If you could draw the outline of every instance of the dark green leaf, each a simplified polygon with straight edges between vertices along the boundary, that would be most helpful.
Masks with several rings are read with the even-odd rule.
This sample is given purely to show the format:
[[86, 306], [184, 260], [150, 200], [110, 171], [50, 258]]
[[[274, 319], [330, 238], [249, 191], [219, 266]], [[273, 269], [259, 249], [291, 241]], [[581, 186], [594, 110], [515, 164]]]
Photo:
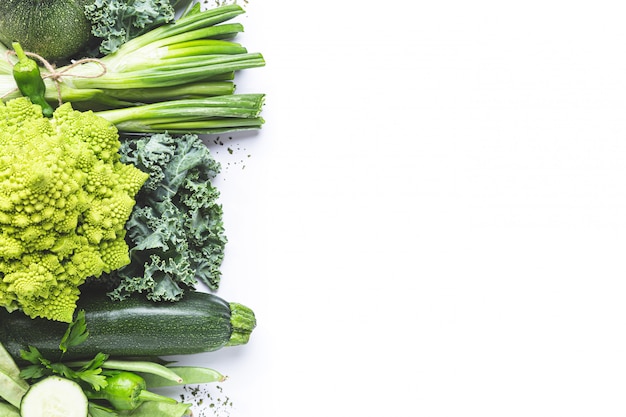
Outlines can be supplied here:
[[68, 379], [75, 380], [78, 378], [77, 372], [76, 372], [64, 364], [62, 363], [51, 363], [49, 367], [50, 370], [54, 373], [62, 376]]
[[104, 362], [108, 359], [109, 355], [104, 353], [100, 352], [90, 361], [81, 367], [80, 371], [91, 370], [93, 370], [101, 367]]
[[48, 374], [47, 369], [39, 365], [30, 365], [21, 369], [20, 373], [20, 377], [27, 380], [34, 379], [38, 379]]
[[76, 317], [68, 326], [66, 332], [61, 340], [59, 348], [64, 354], [68, 348], [78, 345], [84, 342], [88, 337], [89, 333], [86, 328], [85, 315], [85, 310], [79, 310]]
[[41, 365], [42, 361], [46, 361], [45, 360], [41, 354], [38, 349], [32, 346], [28, 346], [28, 350], [20, 350], [20, 354], [21, 358], [35, 365]]

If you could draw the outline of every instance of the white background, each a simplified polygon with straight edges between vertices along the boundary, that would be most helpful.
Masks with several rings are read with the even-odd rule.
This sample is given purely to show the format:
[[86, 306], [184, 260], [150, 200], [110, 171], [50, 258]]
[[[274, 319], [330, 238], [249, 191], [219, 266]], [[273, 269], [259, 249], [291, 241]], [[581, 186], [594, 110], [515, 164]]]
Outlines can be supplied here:
[[620, 1], [527, 1], [297, 2], [282, 0], [249, 0], [240, 20], [247, 30], [239, 39], [249, 50], [263, 52], [268, 66], [238, 73], [238, 92], [267, 92], [263, 130], [226, 139], [233, 153], [224, 145], [211, 145], [225, 167], [219, 180], [229, 241], [219, 296], [251, 306], [259, 322], [248, 345], [199, 356], [198, 360], [230, 375], [222, 387], [234, 404], [221, 415], [234, 417], [385, 416], [454, 417], [609, 417], [626, 415], [626, 240], [626, 11]]

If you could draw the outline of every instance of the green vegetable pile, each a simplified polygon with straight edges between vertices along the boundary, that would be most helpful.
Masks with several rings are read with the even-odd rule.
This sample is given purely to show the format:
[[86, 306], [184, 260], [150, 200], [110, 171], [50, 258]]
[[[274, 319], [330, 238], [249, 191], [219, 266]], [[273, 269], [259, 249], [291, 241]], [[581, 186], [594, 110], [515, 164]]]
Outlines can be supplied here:
[[[127, 133], [219, 133], [260, 128], [264, 122], [260, 115], [264, 101], [264, 94], [235, 94], [234, 72], [266, 65], [262, 54], [248, 52], [246, 48], [231, 39], [244, 30], [241, 23], [227, 23], [244, 12], [240, 6], [232, 5], [201, 11], [197, 5], [174, 23], [158, 27], [126, 42], [114, 53], [94, 59], [84, 59], [56, 68], [42, 66], [41, 71], [46, 86], [45, 99], [55, 107], [59, 99], [71, 102], [76, 110], [94, 110], [98, 115], [114, 123], [120, 132]], [[13, 75], [13, 65], [16, 59], [10, 55], [11, 63], [0, 59], [0, 96], [6, 100], [20, 96]], [[9, 49], [0, 45], [0, 53], [6, 53]]]
[[164, 360], [161, 356], [187, 355], [247, 344], [257, 321], [250, 307], [217, 297], [227, 238], [219, 190], [214, 183], [222, 167], [209, 150], [202, 135], [260, 129], [265, 122], [261, 115], [266, 96], [261, 93], [238, 94], [235, 90], [236, 73], [265, 65], [263, 56], [234, 41], [244, 26], [231, 20], [245, 12], [240, 6], [230, 4], [205, 10], [193, 0], [1, 0], [0, 9], [0, 97], [0, 415], [16, 417], [157, 417], [189, 417], [191, 405], [151, 391], [155, 388], [224, 381], [225, 376], [209, 367], [183, 367]]
[[[124, 416], [149, 417], [163, 416], [168, 417], [184, 417], [189, 411], [191, 404], [180, 403], [176, 399], [156, 393], [150, 389], [172, 386], [182, 386], [190, 384], [204, 384], [223, 381], [227, 378], [215, 369], [199, 366], [180, 366], [157, 359], [149, 360], [141, 358], [119, 359], [111, 358], [108, 353], [97, 352], [89, 360], [69, 361], [55, 361], [45, 356], [34, 346], [30, 345], [19, 352], [20, 366], [12, 355], [0, 343], [0, 399], [0, 415], [12, 417], [33, 417], [37, 416], [56, 417], [120, 417]], [[62, 336], [57, 341], [61, 357], [89, 339], [84, 310], [79, 310], [75, 320], [70, 323]]]

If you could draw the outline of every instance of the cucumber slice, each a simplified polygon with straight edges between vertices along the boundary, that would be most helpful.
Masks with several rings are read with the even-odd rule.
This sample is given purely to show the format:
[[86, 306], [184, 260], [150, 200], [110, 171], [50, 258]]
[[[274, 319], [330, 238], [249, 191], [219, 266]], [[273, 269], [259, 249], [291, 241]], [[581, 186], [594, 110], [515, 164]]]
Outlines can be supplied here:
[[56, 376], [50, 376], [32, 385], [22, 399], [20, 411], [22, 417], [87, 417], [88, 411], [88, 400], [81, 387], [76, 383], [68, 379]]

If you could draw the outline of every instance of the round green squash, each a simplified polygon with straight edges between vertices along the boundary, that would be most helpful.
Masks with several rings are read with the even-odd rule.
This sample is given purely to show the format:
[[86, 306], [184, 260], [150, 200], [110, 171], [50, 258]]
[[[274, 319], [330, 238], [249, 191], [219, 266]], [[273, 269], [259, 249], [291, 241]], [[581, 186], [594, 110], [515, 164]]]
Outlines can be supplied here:
[[84, 12], [84, 6], [88, 0], [0, 0], [0, 41], [6, 46], [10, 48], [11, 43], [15, 41], [19, 42], [25, 51], [39, 54], [50, 62], [62, 61], [72, 57], [83, 49], [91, 39], [91, 26]]

